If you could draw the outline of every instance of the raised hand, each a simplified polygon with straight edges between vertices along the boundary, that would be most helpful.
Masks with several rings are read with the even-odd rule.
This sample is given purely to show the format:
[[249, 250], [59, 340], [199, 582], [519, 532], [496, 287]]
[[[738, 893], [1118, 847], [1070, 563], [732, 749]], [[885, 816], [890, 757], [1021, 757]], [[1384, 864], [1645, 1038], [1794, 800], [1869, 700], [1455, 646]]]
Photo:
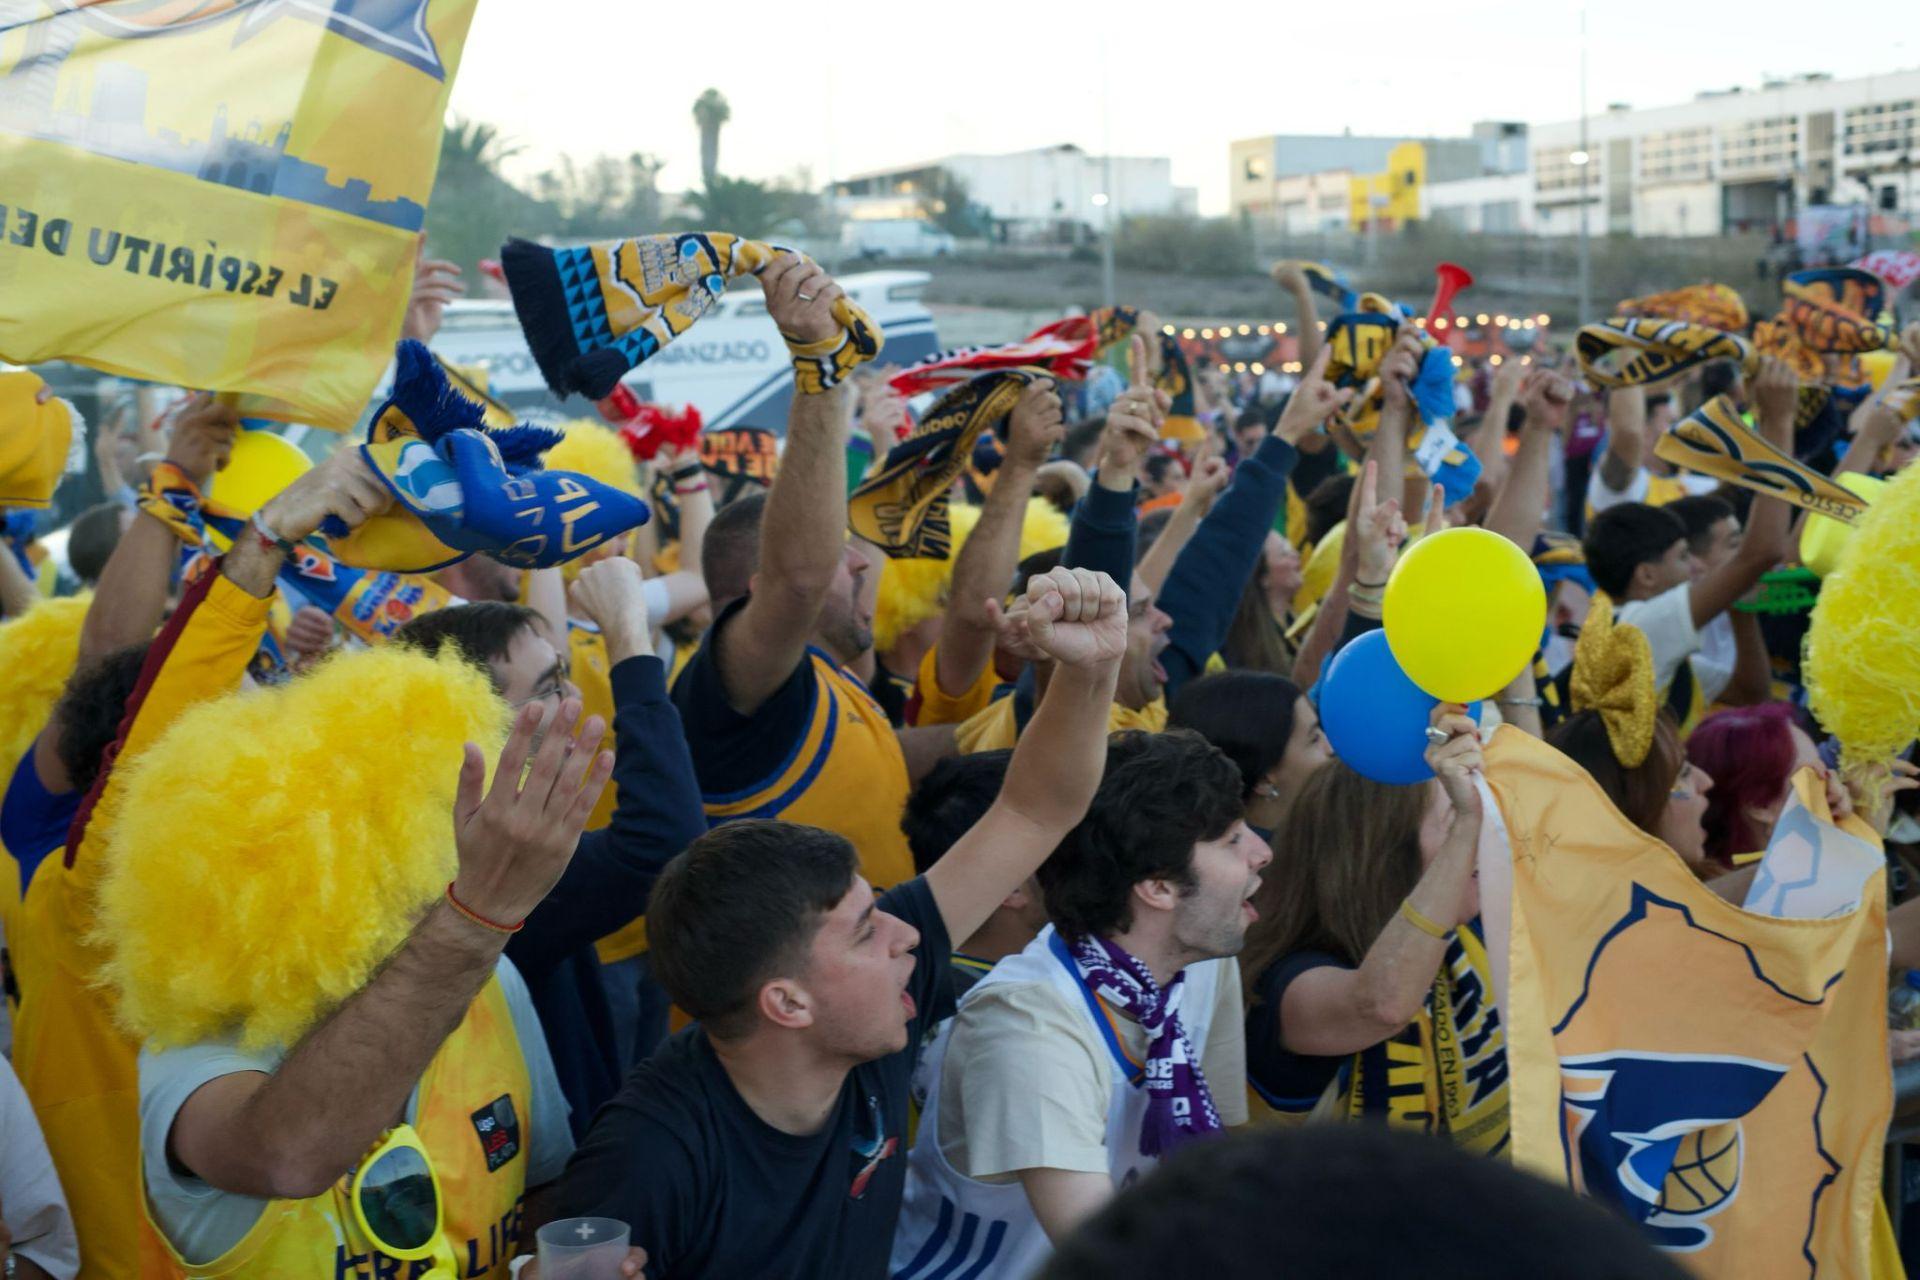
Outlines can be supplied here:
[[1119, 661], [1127, 646], [1128, 605], [1125, 594], [1109, 575], [1091, 570], [1058, 567], [1030, 580], [1021, 613], [1026, 641], [1040, 656], [1066, 667], [1093, 669]]
[[782, 252], [758, 275], [769, 312], [783, 336], [792, 344], [803, 345], [822, 341], [833, 336], [841, 328], [832, 313], [832, 304], [845, 293], [817, 263], [792, 252]]
[[1006, 462], [1027, 471], [1035, 471], [1047, 461], [1055, 447], [1064, 437], [1063, 408], [1053, 382], [1049, 379], [1042, 379], [1029, 384], [1023, 391], [1010, 416]]
[[1411, 385], [1418, 375], [1426, 349], [1418, 329], [1410, 325], [1403, 325], [1392, 347], [1382, 360], [1378, 373], [1384, 402], [1401, 406], [1410, 406], [1412, 402]]
[[1751, 383], [1758, 420], [1764, 434], [1775, 434], [1768, 431], [1769, 426], [1790, 433], [1796, 412], [1799, 381], [1791, 366], [1773, 357], [1762, 357], [1757, 375]]
[[1396, 496], [1383, 502], [1378, 502], [1378, 463], [1369, 459], [1363, 471], [1354, 522], [1356, 581], [1364, 587], [1377, 588], [1385, 584], [1409, 531]]
[[651, 653], [651, 625], [645, 597], [643, 572], [635, 562], [623, 556], [610, 556], [583, 568], [568, 592], [572, 604], [602, 631], [609, 653], [636, 654]]
[[390, 508], [394, 497], [383, 481], [370, 469], [356, 448], [341, 448], [326, 461], [314, 467], [273, 498], [259, 511], [259, 520], [280, 537], [293, 542], [312, 534], [328, 516], [338, 517], [350, 530]]
[[167, 458], [203, 488], [228, 463], [239, 427], [238, 411], [230, 404], [219, 403], [211, 392], [200, 392], [183, 402], [170, 418]]
[[466, 295], [466, 290], [460, 267], [454, 262], [425, 257], [422, 243], [408, 305], [403, 321], [402, 336], [425, 343], [438, 334], [447, 304]]
[[1330, 348], [1322, 346], [1313, 363], [1289, 398], [1275, 432], [1291, 445], [1320, 428], [1329, 418], [1352, 399], [1352, 388], [1336, 389], [1324, 376], [1330, 356]]
[[485, 759], [478, 745], [466, 743], [454, 807], [454, 829], [459, 868], [452, 892], [460, 904], [486, 919], [511, 928], [525, 919], [550, 891], [568, 865], [582, 830], [613, 768], [613, 753], [594, 751], [606, 728], [603, 718], [592, 715], [580, 724], [581, 701], [568, 697], [542, 732], [548, 706], [536, 702], [520, 709], [497, 762], [491, 787], [485, 787]]
[[1441, 703], [1435, 707], [1430, 720], [1430, 739], [1435, 730], [1446, 735], [1443, 740], [1430, 740], [1424, 756], [1457, 814], [1464, 817], [1477, 819], [1481, 813], [1481, 799], [1474, 779], [1485, 767], [1477, 727], [1464, 713], [1464, 708], [1457, 704]]
[[333, 620], [325, 611], [311, 605], [303, 605], [292, 614], [285, 633], [285, 646], [295, 656], [296, 666], [322, 654], [332, 646], [334, 636]]
[[1161, 423], [1171, 399], [1151, 386], [1144, 340], [1136, 333], [1129, 342], [1129, 387], [1118, 396], [1109, 408], [1100, 444], [1099, 478], [1104, 488], [1123, 488], [1130, 486], [1146, 453], [1157, 442]]
[[1522, 402], [1526, 412], [1525, 430], [1550, 430], [1557, 433], [1564, 429], [1573, 397], [1573, 388], [1569, 381], [1555, 372], [1543, 368], [1528, 371], [1522, 390]]
[[1296, 260], [1281, 260], [1275, 262], [1270, 269], [1270, 275], [1275, 284], [1282, 289], [1292, 293], [1309, 290], [1310, 286], [1306, 276]]
[[1210, 433], [1200, 444], [1193, 460], [1182, 498], [1183, 504], [1194, 504], [1198, 513], [1204, 516], [1231, 480], [1231, 470], [1223, 459], [1218, 458], [1218, 438]]

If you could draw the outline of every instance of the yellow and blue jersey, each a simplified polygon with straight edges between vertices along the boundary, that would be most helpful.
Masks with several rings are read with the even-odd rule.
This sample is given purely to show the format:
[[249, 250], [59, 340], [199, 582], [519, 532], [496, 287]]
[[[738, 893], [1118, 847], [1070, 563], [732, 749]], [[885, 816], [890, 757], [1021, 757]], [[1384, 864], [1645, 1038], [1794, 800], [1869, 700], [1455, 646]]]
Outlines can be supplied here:
[[[837, 666], [824, 652], [810, 647], [785, 683], [751, 715], [740, 715], [727, 700], [709, 637], [675, 683], [672, 694], [683, 719], [710, 826], [748, 818], [775, 819], [815, 826], [841, 834], [855, 845], [863, 874], [879, 889], [895, 885], [914, 876], [911, 855], [899, 824], [910, 787], [904, 757], [885, 711], [859, 680]], [[716, 620], [713, 635], [742, 607], [735, 603]]]

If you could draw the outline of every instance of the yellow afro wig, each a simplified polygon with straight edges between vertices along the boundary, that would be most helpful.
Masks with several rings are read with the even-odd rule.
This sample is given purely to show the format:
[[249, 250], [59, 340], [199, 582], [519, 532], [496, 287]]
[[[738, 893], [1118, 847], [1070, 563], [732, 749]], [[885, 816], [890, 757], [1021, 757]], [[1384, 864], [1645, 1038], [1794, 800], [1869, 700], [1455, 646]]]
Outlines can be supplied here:
[[1811, 618], [1802, 663], [1811, 708], [1821, 724], [1840, 740], [1847, 765], [1888, 762], [1920, 734], [1920, 466], [1912, 466], [1894, 478], [1862, 514], [1833, 571], [1823, 581]]
[[[950, 508], [952, 544], [948, 559], [888, 558], [882, 567], [873, 628], [876, 651], [891, 651], [901, 635], [944, 609], [955, 559], [979, 519], [979, 508], [955, 502]], [[1038, 498], [1030, 500], [1023, 522], [1019, 554], [1022, 559], [1039, 552], [1065, 546], [1069, 528], [1068, 518], [1049, 502]]]
[[560, 425], [566, 437], [545, 454], [544, 465], [548, 471], [569, 471], [584, 474], [633, 497], [646, 498], [638, 467], [631, 451], [616, 431], [591, 419], [574, 419]]
[[447, 654], [436, 660], [395, 645], [339, 655], [287, 685], [229, 695], [189, 710], [129, 767], [110, 823], [94, 944], [105, 954], [101, 982], [117, 995], [122, 1024], [135, 1036], [163, 1047], [234, 1035], [249, 1049], [290, 1045], [317, 1020], [363, 985], [450, 881], [457, 867], [451, 816], [463, 741], [477, 741], [491, 758], [503, 738], [507, 713], [484, 671]]
[[8, 777], [41, 730], [78, 662], [80, 635], [90, 596], [41, 600], [21, 616], [0, 624], [0, 771], [0, 779]]

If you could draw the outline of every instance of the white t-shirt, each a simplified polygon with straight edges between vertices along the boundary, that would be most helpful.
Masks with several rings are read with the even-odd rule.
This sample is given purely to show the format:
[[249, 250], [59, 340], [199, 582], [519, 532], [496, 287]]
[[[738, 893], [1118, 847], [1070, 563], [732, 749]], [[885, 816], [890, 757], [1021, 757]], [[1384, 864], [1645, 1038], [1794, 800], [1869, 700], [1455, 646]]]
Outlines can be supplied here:
[[[955, 1170], [986, 1183], [1012, 1183], [1022, 1169], [1043, 1168], [1107, 1174], [1111, 1163], [1107, 1146], [1108, 1114], [1118, 1067], [1083, 1006], [1075, 1004], [1057, 983], [1020, 981], [985, 984], [963, 1004], [955, 1022], [939, 1082], [938, 1138], [942, 1154]], [[1247, 1122], [1244, 1019], [1238, 965], [1231, 959], [1218, 963], [1212, 1014], [1205, 1044], [1198, 1046], [1200, 1065], [1224, 1127]], [[1134, 1061], [1145, 1061], [1149, 1046], [1147, 1034], [1136, 1022], [1115, 1017], [1120, 1044]], [[968, 1098], [987, 1103], [984, 1114], [969, 1115]]]
[[80, 1268], [80, 1251], [71, 1215], [32, 1106], [9, 1062], [0, 1056], [0, 1212], [12, 1237], [12, 1251], [38, 1265], [57, 1280], [73, 1280]]
[[1700, 649], [1691, 659], [1695, 676], [1701, 687], [1705, 701], [1709, 703], [1717, 699], [1731, 681], [1737, 661], [1736, 643], [1730, 616], [1722, 612], [1699, 629]]
[[[143, 1048], [139, 1056], [142, 1161], [153, 1218], [177, 1252], [191, 1263], [208, 1263], [234, 1247], [253, 1226], [270, 1201], [222, 1191], [174, 1167], [166, 1155], [167, 1139], [181, 1106], [204, 1084], [223, 1076], [245, 1072], [273, 1073], [286, 1054], [281, 1050], [247, 1051], [232, 1042], [217, 1041], [155, 1052]], [[530, 1077], [533, 1115], [525, 1186], [530, 1190], [558, 1177], [575, 1148], [567, 1117], [571, 1109], [559, 1086], [541, 1024], [522, 976], [504, 955], [495, 966]], [[416, 1119], [417, 1089], [409, 1095], [405, 1114], [409, 1124]]]
[[[1613, 506], [1631, 502], [1645, 502], [1650, 489], [1650, 474], [1645, 467], [1637, 468], [1625, 489], [1615, 490], [1605, 482], [1603, 467], [1596, 463], [1589, 477], [1587, 497], [1588, 506], [1594, 515]], [[1683, 471], [1675, 477], [1687, 493], [1694, 496], [1715, 492], [1722, 482], [1705, 476]]]
[[[1614, 612], [1615, 622], [1631, 624], [1643, 632], [1648, 640], [1653, 660], [1655, 690], [1663, 693], [1671, 684], [1681, 664], [1701, 648], [1701, 637], [1693, 622], [1690, 597], [1692, 583], [1683, 583], [1652, 599], [1616, 603]], [[1702, 689], [1710, 698], [1720, 691]]]

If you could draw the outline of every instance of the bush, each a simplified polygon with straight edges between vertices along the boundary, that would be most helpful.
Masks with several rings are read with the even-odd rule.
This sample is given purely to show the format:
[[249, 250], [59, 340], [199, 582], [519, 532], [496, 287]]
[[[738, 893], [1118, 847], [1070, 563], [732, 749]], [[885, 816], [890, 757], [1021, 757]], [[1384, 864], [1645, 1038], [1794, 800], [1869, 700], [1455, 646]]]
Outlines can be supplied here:
[[1246, 227], [1236, 220], [1225, 218], [1206, 219], [1171, 216], [1130, 217], [1122, 223], [1115, 245], [1116, 263], [1130, 269], [1175, 272], [1188, 275], [1235, 276], [1257, 270], [1252, 237]]

